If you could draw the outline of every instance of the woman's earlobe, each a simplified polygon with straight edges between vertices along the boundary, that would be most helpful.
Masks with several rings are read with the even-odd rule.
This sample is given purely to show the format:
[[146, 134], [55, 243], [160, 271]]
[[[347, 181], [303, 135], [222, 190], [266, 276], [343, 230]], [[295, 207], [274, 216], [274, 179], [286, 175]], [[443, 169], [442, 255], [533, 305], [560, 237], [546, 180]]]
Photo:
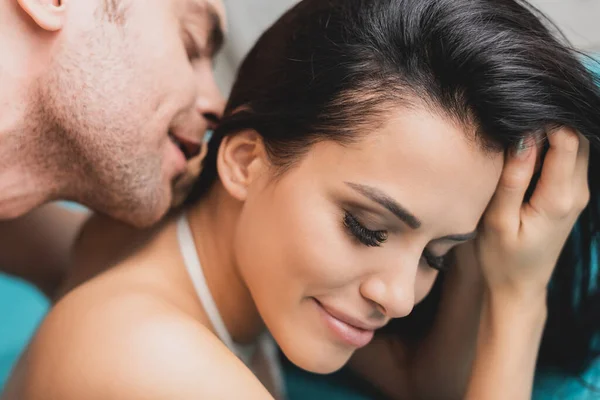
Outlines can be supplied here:
[[63, 28], [66, 17], [67, 0], [17, 0], [20, 6], [31, 18], [38, 26], [44, 30], [52, 32], [61, 30]]

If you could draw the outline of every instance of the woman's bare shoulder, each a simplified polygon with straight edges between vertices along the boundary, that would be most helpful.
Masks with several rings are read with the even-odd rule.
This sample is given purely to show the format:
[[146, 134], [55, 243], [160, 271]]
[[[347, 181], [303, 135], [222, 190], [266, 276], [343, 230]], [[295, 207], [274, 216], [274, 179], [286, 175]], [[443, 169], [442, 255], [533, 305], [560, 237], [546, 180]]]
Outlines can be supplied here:
[[205, 327], [173, 306], [149, 294], [133, 290], [105, 292], [87, 284], [66, 295], [52, 310], [43, 323], [17, 368], [7, 387], [3, 400], [26, 400], [42, 398], [79, 399], [155, 399], [240, 398], [269, 399], [268, 393], [248, 369]]

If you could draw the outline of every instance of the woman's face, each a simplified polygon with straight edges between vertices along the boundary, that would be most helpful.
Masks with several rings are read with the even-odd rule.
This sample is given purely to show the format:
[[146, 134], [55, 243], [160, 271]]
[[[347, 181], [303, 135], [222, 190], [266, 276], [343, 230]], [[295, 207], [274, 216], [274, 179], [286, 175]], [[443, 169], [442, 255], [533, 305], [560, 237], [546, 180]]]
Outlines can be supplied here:
[[292, 169], [276, 180], [266, 174], [251, 184], [238, 224], [235, 239], [235, 256], [241, 273], [268, 328], [287, 356], [301, 368], [318, 373], [329, 373], [343, 366], [355, 350], [369, 343], [374, 330], [384, 325], [392, 318], [404, 317], [428, 294], [438, 273], [435, 267], [451, 248], [474, 236], [478, 222], [494, 192], [503, 166], [503, 154], [485, 152], [469, 139], [471, 133], [449, 120], [423, 109], [402, 109], [380, 129], [369, 133], [357, 143], [345, 146], [329, 141], [316, 144]]

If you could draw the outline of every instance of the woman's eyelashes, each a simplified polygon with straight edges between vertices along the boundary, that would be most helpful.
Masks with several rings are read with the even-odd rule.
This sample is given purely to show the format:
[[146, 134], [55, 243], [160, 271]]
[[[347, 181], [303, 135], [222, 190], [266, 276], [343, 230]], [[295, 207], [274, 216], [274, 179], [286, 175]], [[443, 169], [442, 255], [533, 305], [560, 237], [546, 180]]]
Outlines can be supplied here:
[[370, 247], [379, 247], [387, 240], [388, 232], [384, 230], [371, 230], [365, 227], [354, 215], [347, 211], [346, 210], [344, 217], [344, 225], [351, 235], [361, 243]]
[[[364, 245], [370, 247], [379, 247], [388, 240], [388, 231], [384, 230], [371, 230], [364, 226], [352, 213], [345, 211], [343, 223], [348, 232], [357, 240]], [[422, 258], [427, 264], [429, 267], [439, 271], [445, 271], [447, 268], [447, 259], [446, 255], [442, 256], [436, 256], [426, 249], [423, 252]]]

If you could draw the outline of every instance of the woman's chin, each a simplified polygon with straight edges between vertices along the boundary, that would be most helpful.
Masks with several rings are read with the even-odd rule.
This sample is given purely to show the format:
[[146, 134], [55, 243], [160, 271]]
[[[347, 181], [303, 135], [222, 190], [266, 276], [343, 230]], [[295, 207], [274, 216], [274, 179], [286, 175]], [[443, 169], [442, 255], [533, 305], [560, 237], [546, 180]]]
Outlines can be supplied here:
[[342, 368], [349, 360], [354, 351], [346, 350], [342, 350], [331, 345], [326, 349], [322, 346], [306, 346], [298, 345], [296, 341], [296, 345], [288, 346], [281, 346], [282, 350], [288, 359], [296, 366], [306, 371], [317, 374], [330, 374], [335, 372]]

